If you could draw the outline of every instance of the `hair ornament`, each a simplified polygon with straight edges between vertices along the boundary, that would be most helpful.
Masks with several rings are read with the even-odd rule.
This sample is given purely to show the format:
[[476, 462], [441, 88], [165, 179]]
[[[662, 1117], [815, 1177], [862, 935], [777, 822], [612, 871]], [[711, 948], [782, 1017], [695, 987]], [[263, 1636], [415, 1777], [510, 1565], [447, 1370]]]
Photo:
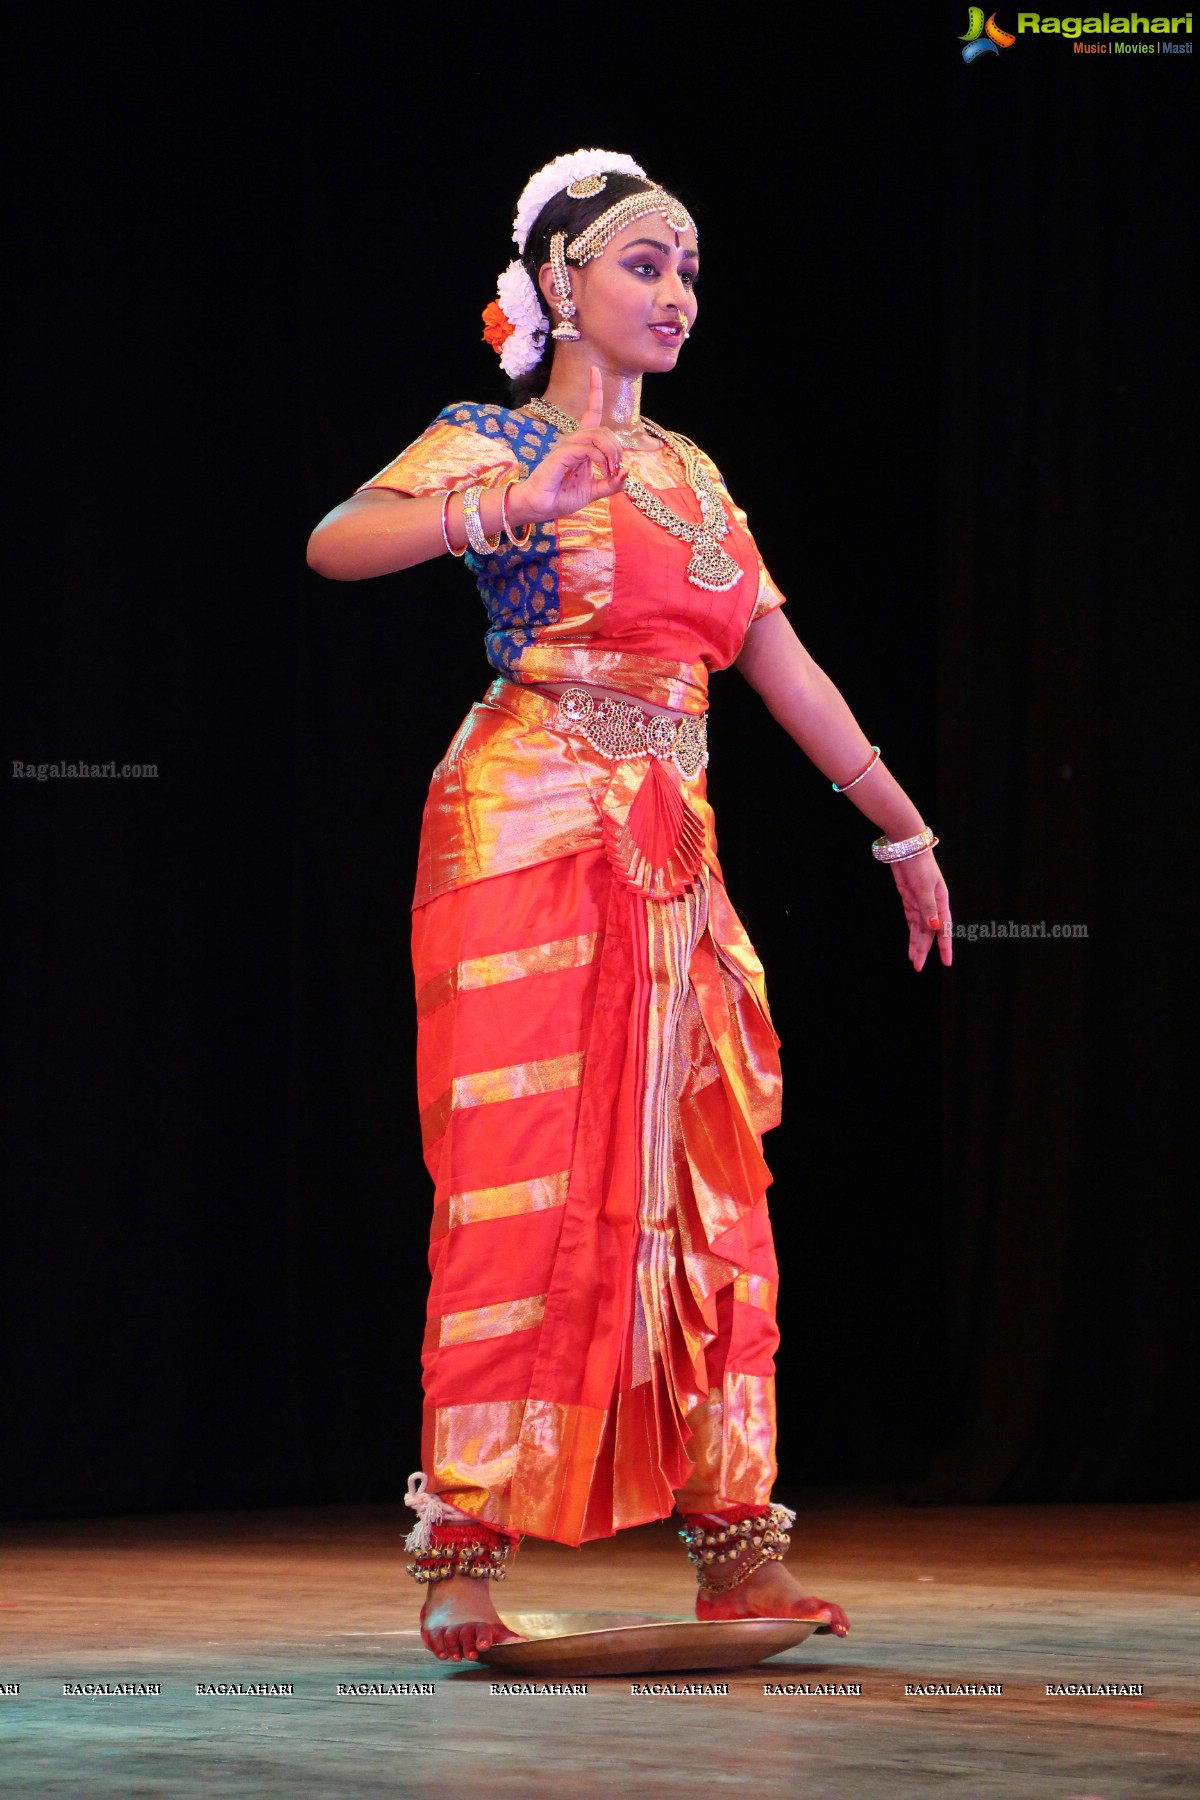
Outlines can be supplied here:
[[491, 302], [482, 315], [485, 323], [483, 338], [498, 352], [502, 369], [511, 377], [517, 378], [529, 372], [539, 362], [550, 328], [550, 322], [543, 312], [531, 278], [521, 261], [512, 260], [497, 280], [498, 301]]
[[647, 189], [638, 191], [615, 203], [594, 220], [565, 247], [565, 255], [572, 262], [581, 265], [602, 254], [614, 237], [638, 220], [653, 215], [661, 216], [674, 233], [696, 228], [689, 212], [675, 197], [655, 184]]
[[570, 198], [579, 200], [593, 197], [604, 190], [607, 182], [606, 174], [585, 176], [569, 184], [565, 191]]
[[645, 170], [629, 155], [592, 148], [558, 156], [532, 176], [521, 194], [513, 223], [513, 239], [520, 255], [525, 253], [530, 231], [545, 205], [557, 194], [592, 177], [599, 177], [609, 173], [624, 173], [646, 180]]

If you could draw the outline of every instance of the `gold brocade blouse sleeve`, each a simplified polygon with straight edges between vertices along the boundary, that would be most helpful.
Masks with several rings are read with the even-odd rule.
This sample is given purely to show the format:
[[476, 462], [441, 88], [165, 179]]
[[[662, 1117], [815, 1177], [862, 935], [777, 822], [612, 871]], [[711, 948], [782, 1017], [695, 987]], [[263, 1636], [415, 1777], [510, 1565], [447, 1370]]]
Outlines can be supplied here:
[[370, 480], [361, 484], [356, 493], [372, 488], [388, 488], [410, 496], [433, 495], [479, 483], [490, 485], [524, 467], [516, 444], [505, 431], [506, 415], [499, 407], [483, 408], [468, 402], [446, 408], [420, 436]]
[[746, 513], [732, 498], [717, 467], [710, 457], [696, 445], [697, 451], [705, 468], [717, 486], [736, 523], [746, 535], [754, 549], [758, 572], [758, 590], [755, 604], [750, 620], [751, 624], [786, 602], [785, 597], [768, 570], [748, 525]]

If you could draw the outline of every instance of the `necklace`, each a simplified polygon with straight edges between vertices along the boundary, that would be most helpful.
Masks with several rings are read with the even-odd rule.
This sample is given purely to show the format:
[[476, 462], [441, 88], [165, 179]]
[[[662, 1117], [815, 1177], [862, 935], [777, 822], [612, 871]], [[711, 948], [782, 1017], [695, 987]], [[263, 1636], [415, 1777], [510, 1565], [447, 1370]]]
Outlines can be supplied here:
[[[630, 475], [623, 491], [635, 506], [654, 523], [694, 547], [686, 572], [689, 583], [708, 591], [723, 592], [735, 587], [744, 574], [740, 564], [720, 546], [730, 527], [715, 486], [690, 441], [655, 424], [643, 415], [642, 428], [672, 451], [684, 467], [686, 479], [699, 504], [702, 518], [698, 523], [681, 517], [637, 477]], [[560, 433], [576, 433], [580, 423], [549, 401], [537, 397], [526, 402], [526, 410], [553, 426]]]

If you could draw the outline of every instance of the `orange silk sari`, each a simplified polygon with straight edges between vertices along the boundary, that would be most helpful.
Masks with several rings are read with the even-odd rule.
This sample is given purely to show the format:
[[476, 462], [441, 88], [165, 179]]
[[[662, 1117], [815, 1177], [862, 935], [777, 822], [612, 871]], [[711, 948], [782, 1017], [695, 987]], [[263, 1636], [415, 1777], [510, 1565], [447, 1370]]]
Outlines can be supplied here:
[[[781, 601], [739, 511], [723, 492], [729, 549], [744, 573], [733, 589], [714, 593], [687, 580], [689, 547], [619, 496], [537, 529], [529, 546], [466, 559], [489, 609], [488, 656], [502, 676], [469, 714], [433, 778], [424, 817], [413, 921], [421, 1133], [434, 1191], [422, 1457], [430, 1491], [494, 1528], [576, 1544], [671, 1512], [767, 1502], [775, 1474], [774, 1347], [777, 1280], [760, 1137], [779, 1120], [779, 1063], [758, 959], [724, 891], [703, 773], [645, 755], [614, 760], [560, 721], [556, 701], [531, 683], [588, 681], [695, 716], [706, 711], [708, 672], [733, 662], [751, 622]], [[370, 485], [418, 495], [504, 478], [548, 452], [554, 433], [519, 412], [467, 403], [450, 408]], [[697, 501], [670, 455], [633, 455], [634, 470], [683, 517], [699, 519]]]

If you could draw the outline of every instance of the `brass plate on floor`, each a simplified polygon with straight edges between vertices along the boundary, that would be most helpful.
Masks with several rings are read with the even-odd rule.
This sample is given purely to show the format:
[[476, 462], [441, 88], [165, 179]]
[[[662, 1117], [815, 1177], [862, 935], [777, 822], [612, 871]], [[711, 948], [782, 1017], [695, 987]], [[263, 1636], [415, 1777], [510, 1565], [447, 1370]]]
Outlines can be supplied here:
[[821, 1622], [785, 1618], [709, 1621], [627, 1613], [516, 1613], [505, 1618], [507, 1627], [522, 1634], [522, 1641], [500, 1643], [481, 1653], [479, 1661], [510, 1672], [558, 1679], [651, 1672], [748, 1667], [804, 1641]]

